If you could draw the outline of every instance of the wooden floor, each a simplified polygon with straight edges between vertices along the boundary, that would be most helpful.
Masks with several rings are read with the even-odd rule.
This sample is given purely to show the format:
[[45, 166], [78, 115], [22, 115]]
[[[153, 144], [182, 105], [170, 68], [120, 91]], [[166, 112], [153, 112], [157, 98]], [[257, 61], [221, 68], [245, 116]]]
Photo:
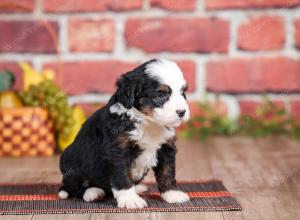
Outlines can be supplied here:
[[[233, 193], [244, 208], [242, 212], [209, 212], [187, 213], [149, 213], [127, 214], [104, 214], [58, 215], [0, 216], [0, 219], [12, 220], [27, 219], [53, 219], [57, 220], [78, 219], [87, 219], [91, 220], [98, 219], [116, 220], [123, 219], [129, 220], [134, 219], [155, 219], [159, 220], [166, 219], [177, 220], [181, 219], [188, 220], [227, 220], [231, 219], [241, 220], [245, 219], [254, 220], [266, 220], [299, 219], [300, 211], [300, 142], [284, 138], [253, 139], [238, 137], [232, 138], [214, 138], [209, 140], [205, 143], [200, 143], [197, 141], [178, 140], [178, 145], [179, 151], [177, 161], [177, 179], [186, 180], [193, 180], [217, 178], [222, 179], [226, 187]], [[58, 157], [51, 158], [11, 159], [8, 158], [0, 159], [0, 182], [16, 182], [20, 183], [31, 182], [59, 182], [61, 178], [58, 168]], [[153, 179], [153, 174], [146, 178], [149, 180]]]

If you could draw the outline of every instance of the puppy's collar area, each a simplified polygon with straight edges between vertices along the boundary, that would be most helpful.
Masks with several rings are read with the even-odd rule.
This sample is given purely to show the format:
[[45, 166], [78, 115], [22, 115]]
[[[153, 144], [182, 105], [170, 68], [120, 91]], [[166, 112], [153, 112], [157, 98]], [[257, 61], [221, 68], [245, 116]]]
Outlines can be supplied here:
[[119, 115], [124, 114], [122, 113], [127, 113], [128, 109], [127, 109], [120, 103], [116, 103], [112, 105], [111, 105], [109, 109], [111, 111], [109, 112], [113, 114], [115, 113]]

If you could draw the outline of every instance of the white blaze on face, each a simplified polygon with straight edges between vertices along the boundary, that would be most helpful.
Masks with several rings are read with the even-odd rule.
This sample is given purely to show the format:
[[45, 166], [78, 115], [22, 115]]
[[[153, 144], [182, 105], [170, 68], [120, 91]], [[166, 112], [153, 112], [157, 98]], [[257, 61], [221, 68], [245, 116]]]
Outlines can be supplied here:
[[[158, 59], [158, 60], [147, 65], [146, 69], [146, 73], [152, 78], [156, 79], [162, 84], [168, 85], [172, 89], [172, 93], [168, 101], [164, 104], [162, 108], [155, 108], [153, 116], [156, 121], [164, 125], [176, 127], [179, 126], [182, 121], [186, 121], [189, 119], [190, 113], [188, 105], [185, 99], [182, 94], [182, 90], [187, 84], [183, 76], [182, 72], [176, 63], [165, 59]], [[180, 118], [176, 111], [185, 110], [186, 112], [183, 118]]]

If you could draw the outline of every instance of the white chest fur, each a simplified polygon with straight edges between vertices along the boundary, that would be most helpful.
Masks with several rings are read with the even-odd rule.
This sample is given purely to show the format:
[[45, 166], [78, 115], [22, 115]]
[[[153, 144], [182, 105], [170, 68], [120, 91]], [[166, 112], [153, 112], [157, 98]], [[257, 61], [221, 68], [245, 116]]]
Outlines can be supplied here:
[[136, 141], [139, 146], [143, 151], [135, 160], [132, 165], [131, 171], [133, 179], [137, 181], [141, 179], [146, 171], [151, 168], [156, 166], [157, 162], [157, 151], [162, 145], [175, 136], [175, 129], [162, 126], [156, 123], [145, 115], [140, 112], [134, 108], [128, 110], [121, 105], [123, 104], [117, 103], [110, 107], [110, 113], [116, 113], [119, 115], [126, 113], [133, 120], [138, 122], [135, 124], [136, 128], [128, 133], [130, 139]]
[[133, 179], [136, 181], [141, 179], [146, 171], [151, 168], [156, 166], [157, 162], [157, 151], [161, 146], [161, 145], [165, 143], [175, 135], [175, 129], [171, 128], [167, 128], [150, 121], [146, 121], [142, 120], [142, 122], [136, 125], [136, 129], [130, 132], [129, 133], [131, 139], [136, 141], [139, 146], [143, 151], [136, 159], [133, 164], [131, 171]]

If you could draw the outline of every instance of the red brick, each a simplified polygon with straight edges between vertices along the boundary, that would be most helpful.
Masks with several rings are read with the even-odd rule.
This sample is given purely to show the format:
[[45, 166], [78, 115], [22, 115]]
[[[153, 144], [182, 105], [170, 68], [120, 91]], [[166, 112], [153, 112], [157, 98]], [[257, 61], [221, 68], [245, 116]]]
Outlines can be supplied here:
[[[257, 108], [263, 105], [263, 102], [261, 101], [245, 100], [241, 100], [239, 101], [240, 113], [243, 115], [249, 115], [254, 117], [257, 116], [257, 111], [256, 113]], [[272, 101], [279, 107], [284, 108], [285, 106], [283, 101]]]
[[194, 0], [176, 0], [178, 1], [170, 0], [151, 0], [151, 2], [150, 2], [152, 7], [156, 7], [169, 10], [172, 11], [187, 11], [194, 10], [196, 5], [196, 1]]
[[261, 104], [261, 102], [259, 101], [241, 100], [243, 101], [239, 101], [240, 113], [243, 115], [248, 115], [255, 116], [256, 114], [256, 110]]
[[70, 13], [75, 12], [85, 12], [108, 11], [124, 11], [141, 9], [143, 6], [143, 1], [141, 0], [132, 0], [128, 1], [120, 0], [91, 0], [87, 1], [83, 0], [72, 0], [68, 1], [62, 0], [44, 0], [43, 4], [44, 10], [44, 11], [53, 13], [70, 12]]
[[[208, 113], [207, 110], [203, 109], [200, 105], [199, 102], [193, 101], [191, 102], [189, 102], [189, 106], [191, 114], [191, 117], [195, 117], [204, 116]], [[218, 102], [210, 102], [210, 104], [213, 108], [215, 112], [221, 115], [227, 115], [228, 111], [228, 110], [227, 106], [225, 102], [220, 101]]]
[[23, 86], [23, 76], [21, 68], [19, 67], [17, 63], [11, 62], [7, 62], [1, 61], [0, 64], [0, 71], [4, 70], [8, 70], [14, 74], [15, 76], [15, 80], [16, 80], [13, 88], [18, 90], [22, 88]]
[[114, 47], [114, 42], [115, 28], [113, 20], [85, 20], [73, 19], [69, 21], [68, 32], [68, 37], [69, 47], [71, 51], [112, 51]]
[[125, 36], [128, 46], [139, 48], [147, 52], [159, 52], [163, 51], [176, 52], [202, 52], [206, 53], [213, 52], [226, 52], [228, 48], [229, 36], [229, 26], [228, 22], [220, 19], [196, 18], [163, 18], [143, 19], [137, 18], [139, 19], [129, 19], [126, 24], [125, 32]]
[[63, 72], [58, 72], [57, 64], [50, 64], [45, 66], [52, 68], [57, 71], [57, 81], [62, 87], [66, 92], [72, 95], [76, 95], [88, 93], [111, 93], [115, 91], [115, 81], [121, 74], [126, 72], [134, 68], [138, 63], [128, 63], [117, 61], [83, 61], [81, 62], [65, 62], [63, 65]]
[[[66, 92], [72, 95], [76, 95], [95, 92], [98, 93], [113, 93], [115, 90], [115, 82], [118, 77], [122, 74], [131, 70], [140, 64], [138, 62], [132, 63], [127, 63], [119, 61], [87, 61], [85, 62], [67, 62], [63, 64], [63, 72], [58, 72], [58, 68], [57, 64], [47, 64], [44, 66], [52, 68], [57, 71], [57, 81], [63, 88]], [[179, 66], [181, 66], [188, 83], [190, 86], [190, 91], [193, 91], [195, 88], [194, 80], [195, 82], [195, 66], [193, 62], [187, 61], [178, 61]]]
[[257, 57], [259, 58], [245, 59], [232, 59], [207, 62], [206, 69], [207, 87], [209, 91], [220, 92], [240, 93], [257, 92], [296, 92], [300, 91], [300, 61], [282, 57], [272, 58], [267, 58]]
[[295, 32], [295, 37], [296, 47], [300, 48], [300, 20], [298, 20], [295, 22], [296, 34]]
[[188, 92], [192, 92], [195, 91], [196, 87], [196, 81], [195, 83], [196, 75], [196, 66], [194, 62], [186, 60], [187, 61], [176, 61], [176, 62], [181, 69], [184, 74], [186, 80], [188, 84]]
[[[48, 53], [52, 53], [56, 52], [56, 45], [53, 40], [48, 30], [45, 25], [42, 21], [0, 21], [0, 30], [2, 30], [0, 33], [0, 52], [19, 52]], [[49, 27], [51, 27], [55, 36], [58, 37], [58, 26], [56, 22], [49, 22]]]
[[284, 46], [285, 38], [284, 22], [282, 18], [278, 17], [270, 16], [262, 16], [260, 17], [256, 17], [252, 18], [246, 23], [240, 26], [238, 30], [238, 47], [243, 50], [248, 50], [252, 51], [257, 50], [268, 50], [279, 49]]
[[207, 9], [236, 9], [240, 8], [244, 9], [251, 8], [285, 8], [294, 7], [300, 5], [300, 0], [205, 0], [205, 4]]
[[14, 12], [23, 13], [29, 13], [33, 11], [34, 9], [34, 0], [1, 0], [0, 5], [0, 13], [16, 13]]
[[291, 106], [291, 112], [294, 117], [298, 119], [300, 119], [300, 101], [298, 100], [292, 100], [290, 104]]

